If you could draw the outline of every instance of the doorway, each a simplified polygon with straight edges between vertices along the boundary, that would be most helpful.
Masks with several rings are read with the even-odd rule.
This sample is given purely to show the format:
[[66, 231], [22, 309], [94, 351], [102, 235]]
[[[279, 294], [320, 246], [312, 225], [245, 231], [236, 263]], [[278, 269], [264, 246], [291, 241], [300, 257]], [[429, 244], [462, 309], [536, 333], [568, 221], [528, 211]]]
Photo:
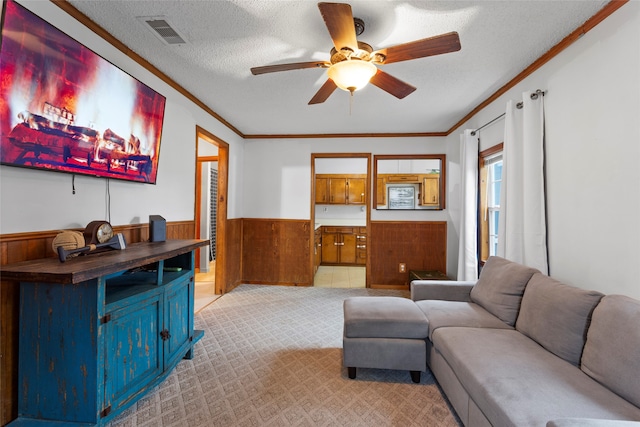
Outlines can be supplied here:
[[209, 240], [209, 245], [197, 249], [196, 264], [196, 287], [195, 297], [198, 307], [203, 307], [214, 300], [226, 291], [225, 272], [226, 225], [227, 215], [228, 144], [197, 125], [196, 133], [195, 222], [195, 238]]
[[356, 153], [314, 153], [311, 157], [312, 180], [311, 185], [311, 260], [314, 286], [341, 288], [368, 287], [370, 282], [368, 273], [369, 253], [367, 246], [367, 237], [369, 228], [371, 175], [370, 154]]

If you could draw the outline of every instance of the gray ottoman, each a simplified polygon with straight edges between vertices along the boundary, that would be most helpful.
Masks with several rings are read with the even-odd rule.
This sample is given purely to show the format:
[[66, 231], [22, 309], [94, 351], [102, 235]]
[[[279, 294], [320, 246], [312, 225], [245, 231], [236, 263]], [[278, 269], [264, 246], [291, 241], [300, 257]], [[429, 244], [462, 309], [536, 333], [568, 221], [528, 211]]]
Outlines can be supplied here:
[[356, 368], [371, 368], [409, 370], [413, 381], [417, 383], [420, 379], [420, 372], [426, 370], [426, 339], [428, 335], [428, 322], [424, 314], [412, 300], [399, 297], [352, 297], [344, 300], [343, 365], [348, 368], [348, 376], [353, 380], [356, 376]]

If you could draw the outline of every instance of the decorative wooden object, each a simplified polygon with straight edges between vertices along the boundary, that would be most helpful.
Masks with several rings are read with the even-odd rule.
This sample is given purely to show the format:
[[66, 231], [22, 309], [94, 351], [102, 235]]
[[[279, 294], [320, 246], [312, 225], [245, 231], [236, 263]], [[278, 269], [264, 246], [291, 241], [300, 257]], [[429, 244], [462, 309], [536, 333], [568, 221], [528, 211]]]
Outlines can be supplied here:
[[2, 266], [3, 280], [20, 281], [19, 393], [18, 418], [10, 425], [29, 425], [62, 422], [66, 425], [104, 425], [162, 381], [182, 358], [192, 358], [194, 345], [204, 334], [193, 329], [194, 250], [209, 243], [205, 240], [169, 240], [165, 242], [147, 242], [130, 245], [126, 250], [83, 256], [60, 263], [55, 257]]

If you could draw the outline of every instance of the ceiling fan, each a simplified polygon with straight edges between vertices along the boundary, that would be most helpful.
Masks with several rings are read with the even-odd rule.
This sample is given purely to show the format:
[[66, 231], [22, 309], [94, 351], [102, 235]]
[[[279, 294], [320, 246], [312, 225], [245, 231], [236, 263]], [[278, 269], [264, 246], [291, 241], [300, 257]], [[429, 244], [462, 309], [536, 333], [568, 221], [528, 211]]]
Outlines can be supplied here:
[[330, 61], [316, 61], [281, 64], [251, 68], [252, 75], [309, 68], [328, 68], [328, 79], [310, 101], [309, 105], [323, 103], [338, 87], [351, 93], [365, 86], [369, 82], [396, 97], [402, 99], [417, 89], [385, 72], [376, 66], [458, 51], [461, 47], [457, 31], [373, 51], [370, 45], [356, 39], [364, 29], [364, 22], [352, 16], [352, 10], [350, 4], [320, 2], [318, 6], [333, 42]]

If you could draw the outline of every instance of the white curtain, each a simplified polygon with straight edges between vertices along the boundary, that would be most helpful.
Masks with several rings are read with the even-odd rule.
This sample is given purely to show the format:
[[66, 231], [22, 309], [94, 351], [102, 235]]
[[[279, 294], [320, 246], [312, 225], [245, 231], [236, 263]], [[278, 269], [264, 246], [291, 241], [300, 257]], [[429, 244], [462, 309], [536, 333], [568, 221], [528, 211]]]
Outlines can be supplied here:
[[546, 274], [548, 273], [546, 234], [544, 166], [544, 113], [543, 96], [531, 97], [531, 92], [523, 92], [522, 108], [518, 110], [516, 102], [511, 101], [507, 102], [503, 157], [503, 178], [500, 205], [497, 254], [505, 258], [537, 269]]
[[460, 163], [461, 167], [461, 213], [460, 222], [458, 267], [457, 280], [468, 281], [474, 281], [478, 279], [477, 244], [477, 210], [478, 188], [478, 137], [471, 135], [472, 130], [467, 128], [461, 136], [461, 159]]

